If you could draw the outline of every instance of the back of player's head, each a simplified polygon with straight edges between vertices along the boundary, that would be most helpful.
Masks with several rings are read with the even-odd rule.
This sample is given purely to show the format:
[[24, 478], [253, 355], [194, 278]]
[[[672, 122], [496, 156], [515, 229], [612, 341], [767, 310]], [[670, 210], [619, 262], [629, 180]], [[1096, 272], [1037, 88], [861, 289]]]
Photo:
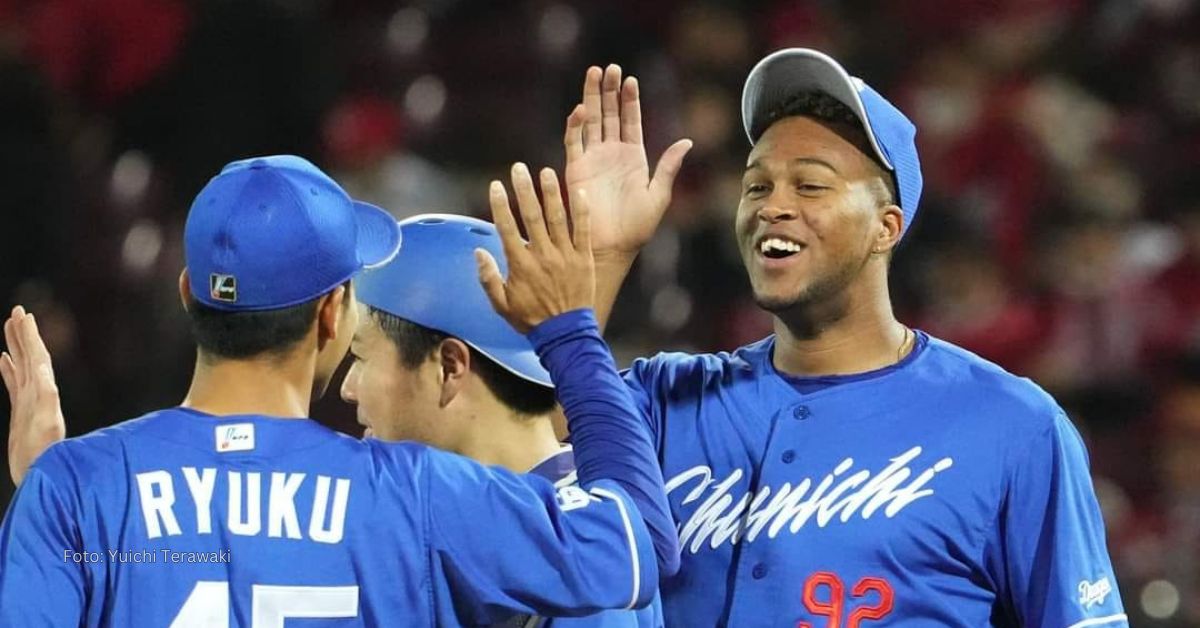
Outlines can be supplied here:
[[264, 353], [284, 353], [309, 331], [316, 314], [318, 300], [363, 270], [389, 261], [400, 247], [400, 229], [384, 210], [351, 199], [340, 186], [308, 161], [296, 156], [282, 155], [235, 161], [225, 166], [203, 189], [192, 204], [185, 227], [186, 272], [192, 300], [188, 307], [199, 349], [220, 358], [245, 358]]
[[[836, 60], [814, 49], [791, 48], [775, 52], [761, 60], [751, 71], [745, 83], [742, 98], [743, 126], [752, 145], [756, 142], [771, 124], [788, 115], [808, 115], [824, 122], [850, 123], [862, 129], [869, 145], [868, 155], [892, 176], [892, 192], [904, 216], [903, 228], [906, 233], [916, 214], [923, 184], [915, 141], [916, 127], [902, 112], [859, 78], [851, 76]], [[853, 117], [847, 121], [841, 107]]]
[[[321, 294], [318, 297], [300, 304], [278, 309], [241, 311], [218, 310], [193, 299], [187, 306], [193, 337], [199, 349], [207, 356], [226, 359], [245, 359], [257, 356], [278, 357], [286, 356], [313, 327]], [[341, 285], [350, 293], [352, 285], [350, 280]], [[351, 303], [347, 299], [343, 305]]]

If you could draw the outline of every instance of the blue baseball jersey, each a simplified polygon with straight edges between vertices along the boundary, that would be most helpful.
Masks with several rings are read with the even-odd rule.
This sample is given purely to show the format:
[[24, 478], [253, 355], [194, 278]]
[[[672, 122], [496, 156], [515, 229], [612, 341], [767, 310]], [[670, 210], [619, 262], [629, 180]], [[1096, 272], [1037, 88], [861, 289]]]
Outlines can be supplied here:
[[1127, 625], [1081, 438], [1057, 404], [1036, 385], [955, 346], [920, 333], [913, 351], [897, 365], [862, 375], [803, 379], [786, 377], [772, 367], [773, 337], [728, 353], [701, 355], [665, 354], [638, 361], [624, 374], [655, 440], [682, 546], [682, 569], [661, 584], [667, 626], [914, 627], [1114, 627]]
[[[522, 628], [663, 628], [663, 620], [661, 599], [656, 593], [650, 605], [640, 610], [612, 610], [585, 617], [571, 618], [545, 618], [531, 617], [519, 623]], [[573, 452], [570, 446], [566, 446], [554, 455], [535, 466], [528, 473], [543, 477], [560, 489], [575, 485], [577, 481]]]
[[648, 604], [658, 575], [652, 542], [637, 510], [617, 483], [602, 481], [559, 489], [538, 475], [517, 475], [417, 444], [358, 440], [334, 432], [310, 420], [250, 416], [214, 417], [184, 409], [168, 409], [54, 445], [32, 465], [0, 529], [0, 626], [240, 626], [260, 628], [291, 626], [448, 626], [496, 623], [516, 613], [575, 615]]

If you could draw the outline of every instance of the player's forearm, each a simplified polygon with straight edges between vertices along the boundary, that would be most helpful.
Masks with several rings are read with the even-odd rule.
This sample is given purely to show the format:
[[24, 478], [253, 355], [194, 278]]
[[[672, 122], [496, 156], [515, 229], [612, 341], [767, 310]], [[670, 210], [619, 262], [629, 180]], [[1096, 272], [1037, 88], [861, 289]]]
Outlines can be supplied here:
[[602, 332], [605, 330], [621, 288], [636, 258], [636, 253], [617, 252], [609, 254], [597, 252], [595, 256], [595, 274], [596, 278], [595, 305], [595, 314], [599, 328]]
[[48, 428], [43, 427], [37, 432], [38, 426], [28, 426], [25, 434], [20, 438], [14, 439], [10, 437], [9, 450], [9, 464], [10, 476], [14, 485], [19, 487], [28, 470], [36, 459], [53, 444], [63, 439], [65, 435], [53, 426]]
[[586, 488], [594, 481], [605, 479], [615, 482], [633, 499], [653, 539], [661, 573], [670, 576], [677, 571], [679, 562], [678, 539], [669, 510], [661, 473], [652, 444], [628, 390], [618, 374], [611, 354], [601, 338], [591, 312], [587, 310], [576, 310], [551, 319], [530, 332], [529, 337], [556, 385], [556, 393], [566, 415], [575, 450], [575, 457], [580, 485]]

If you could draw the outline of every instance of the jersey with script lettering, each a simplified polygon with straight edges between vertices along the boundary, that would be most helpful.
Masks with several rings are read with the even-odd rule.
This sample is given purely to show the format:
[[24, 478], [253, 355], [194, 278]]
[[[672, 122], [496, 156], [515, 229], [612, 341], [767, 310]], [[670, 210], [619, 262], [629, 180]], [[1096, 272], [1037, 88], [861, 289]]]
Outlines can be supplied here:
[[0, 531], [0, 626], [241, 626], [255, 628], [381, 626], [448, 626], [493, 623], [517, 613], [587, 614], [648, 603], [657, 577], [655, 554], [645, 526], [626, 494], [614, 482], [600, 481], [563, 497], [547, 479], [484, 467], [465, 458], [412, 443], [390, 443], [346, 437], [309, 420], [255, 416], [215, 417], [184, 409], [168, 409], [54, 445], [29, 469]]
[[730, 353], [702, 355], [664, 354], [635, 362], [625, 376], [653, 433], [683, 551], [681, 571], [661, 584], [667, 626], [706, 626], [831, 628], [908, 627], [1115, 627], [1127, 624], [1105, 543], [1105, 534], [1081, 438], [1056, 403], [1036, 385], [953, 345], [919, 333], [914, 350], [896, 365], [861, 375], [790, 379], [772, 366], [773, 336]]
[[[503, 628], [663, 628], [663, 617], [660, 597], [656, 594], [649, 606], [638, 610], [612, 610], [585, 617], [569, 618], [519, 617], [503, 624]], [[541, 476], [554, 483], [555, 487], [561, 490], [576, 485], [577, 477], [572, 449], [569, 444], [547, 459], [534, 466], [528, 473]]]

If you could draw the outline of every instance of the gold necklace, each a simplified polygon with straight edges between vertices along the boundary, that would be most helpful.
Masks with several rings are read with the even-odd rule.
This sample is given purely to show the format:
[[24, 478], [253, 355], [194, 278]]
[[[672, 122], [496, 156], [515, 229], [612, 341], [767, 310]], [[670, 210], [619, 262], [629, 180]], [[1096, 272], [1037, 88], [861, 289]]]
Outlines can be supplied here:
[[915, 341], [915, 335], [910, 328], [904, 325], [904, 334], [902, 342], [898, 348], [896, 362], [901, 361], [906, 353], [906, 349], [909, 345], [910, 341]]

